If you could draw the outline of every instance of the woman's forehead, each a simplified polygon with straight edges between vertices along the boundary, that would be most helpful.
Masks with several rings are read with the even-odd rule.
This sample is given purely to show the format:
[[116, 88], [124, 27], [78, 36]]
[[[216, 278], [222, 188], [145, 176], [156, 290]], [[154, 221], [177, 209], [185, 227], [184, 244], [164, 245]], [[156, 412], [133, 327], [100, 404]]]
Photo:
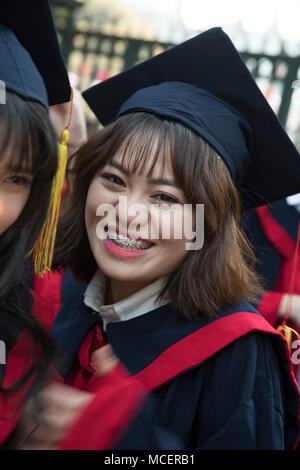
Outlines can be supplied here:
[[125, 170], [131, 174], [137, 174], [141, 176], [162, 177], [167, 177], [173, 176], [173, 171], [171, 157], [169, 153], [165, 153], [161, 152], [156, 155], [152, 148], [152, 151], [149, 151], [148, 155], [144, 153], [143, 156], [133, 155], [128, 152], [123, 153], [119, 152], [115, 155], [113, 157], [109, 163], [113, 166], [121, 168]]
[[10, 140], [5, 147], [0, 147], [0, 166], [1, 170], [8, 170], [27, 173], [31, 173], [33, 170], [32, 153], [30, 148], [26, 148], [26, 144], [15, 141], [15, 145], [12, 138]]
[[112, 158], [131, 172], [143, 175], [150, 175], [161, 176], [165, 174], [173, 175], [171, 156], [170, 153], [170, 144], [167, 139], [162, 136], [160, 132], [154, 132], [152, 129], [152, 132], [142, 132], [128, 137]]
[[20, 166], [20, 161], [19, 152], [16, 152], [13, 146], [12, 139], [10, 139], [10, 141], [5, 143], [7, 144], [6, 145], [0, 148], [0, 166], [2, 170], [5, 169], [14, 168]]

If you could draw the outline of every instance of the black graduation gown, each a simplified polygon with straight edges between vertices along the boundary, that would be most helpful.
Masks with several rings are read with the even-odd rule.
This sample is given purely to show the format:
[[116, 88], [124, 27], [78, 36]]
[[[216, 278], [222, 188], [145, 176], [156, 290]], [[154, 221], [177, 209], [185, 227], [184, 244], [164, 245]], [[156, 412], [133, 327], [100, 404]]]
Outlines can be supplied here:
[[[0, 340], [3, 341], [5, 355], [4, 360], [0, 364], [0, 385], [4, 388], [8, 388], [16, 382], [29, 368], [33, 360], [32, 352], [34, 349], [31, 341], [25, 331], [21, 329], [14, 318], [11, 318], [11, 313], [3, 310], [0, 313], [6, 325], [6, 331], [0, 329]], [[23, 386], [21, 390], [17, 393], [5, 396], [0, 391], [0, 449], [3, 444], [13, 429], [20, 413], [21, 407], [17, 407], [24, 393], [26, 392], [27, 386]], [[18, 294], [22, 300], [25, 310], [30, 311], [34, 302], [29, 290], [25, 286], [21, 286]], [[10, 419], [6, 418], [10, 415]]]
[[[88, 385], [79, 388], [95, 392], [95, 399], [76, 422], [59, 448], [67, 449], [291, 449], [295, 447], [299, 433], [299, 394], [285, 340], [248, 302], [244, 301], [238, 305], [225, 308], [214, 318], [204, 318], [189, 322], [167, 305], [127, 321], [108, 324], [106, 341], [112, 345], [116, 354], [131, 374], [129, 379], [117, 376], [100, 379], [94, 388]], [[56, 363], [57, 374], [67, 383], [86, 341], [101, 324], [100, 317], [83, 304], [84, 283], [75, 283], [70, 273], [65, 273], [61, 283], [61, 306], [49, 330], [61, 353]], [[7, 373], [12, 371], [17, 359], [21, 363], [24, 356], [20, 354], [11, 361], [9, 352]], [[79, 373], [85, 365], [79, 364]]]
[[[237, 305], [225, 308], [216, 317], [190, 321], [185, 320], [169, 304], [127, 321], [108, 324], [106, 335], [116, 354], [135, 379], [142, 382], [148, 394], [143, 404], [137, 406], [135, 412], [122, 426], [122, 430], [110, 443], [109, 448], [121, 449], [291, 449], [295, 447], [299, 432], [299, 392], [293, 373], [286, 342], [246, 300]], [[95, 325], [101, 323], [100, 317], [82, 303], [76, 306], [71, 300], [71, 310], [66, 303], [56, 318], [52, 328], [52, 334], [55, 340], [65, 352], [57, 366], [59, 373], [66, 379], [80, 349], [80, 344]], [[104, 424], [94, 419], [95, 409], [87, 410], [84, 419], [78, 422], [72, 436], [72, 431], [60, 448], [67, 449], [101, 448], [101, 434]]]

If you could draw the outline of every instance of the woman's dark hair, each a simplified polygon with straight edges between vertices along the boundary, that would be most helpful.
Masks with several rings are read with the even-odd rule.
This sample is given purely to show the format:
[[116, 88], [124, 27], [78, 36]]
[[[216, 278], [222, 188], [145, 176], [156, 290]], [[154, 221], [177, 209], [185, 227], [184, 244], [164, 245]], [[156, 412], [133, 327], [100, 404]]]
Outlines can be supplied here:
[[23, 386], [35, 375], [28, 392], [33, 393], [46, 375], [48, 364], [52, 355], [52, 347], [49, 341], [48, 336], [30, 311], [31, 303], [26, 300], [26, 291], [25, 274], [30, 262], [28, 256], [41, 230], [47, 213], [50, 197], [52, 181], [57, 165], [57, 143], [56, 136], [51, 124], [47, 110], [40, 104], [36, 102], [26, 101], [14, 93], [8, 91], [6, 95], [6, 104], [0, 105], [0, 159], [7, 161], [18, 171], [31, 173], [34, 177], [29, 197], [19, 217], [0, 237], [0, 339], [5, 338], [5, 343], [7, 347], [11, 346], [18, 332], [26, 329], [34, 345], [32, 356], [33, 361], [27, 371], [13, 384], [6, 388], [0, 387], [2, 393], [11, 393]]
[[188, 204], [204, 204], [204, 247], [197, 251], [188, 251], [185, 259], [181, 265], [168, 276], [168, 281], [161, 295], [167, 292], [173, 306], [188, 318], [204, 315], [215, 315], [223, 306], [236, 304], [245, 298], [253, 302], [262, 292], [254, 270], [255, 257], [239, 226], [240, 204], [238, 192], [227, 168], [214, 149], [191, 130], [177, 122], [162, 119], [148, 113], [139, 112], [122, 116], [93, 136], [75, 155], [69, 175], [71, 188], [58, 234], [55, 266], [70, 267], [77, 278], [89, 281], [97, 268], [89, 243], [84, 222], [84, 213], [88, 189], [93, 178], [116, 154], [129, 162], [129, 172], [142, 172], [146, 164], [149, 170], [149, 154], [154, 155], [149, 173], [153, 170], [158, 157], [170, 154], [176, 184], [183, 190]]

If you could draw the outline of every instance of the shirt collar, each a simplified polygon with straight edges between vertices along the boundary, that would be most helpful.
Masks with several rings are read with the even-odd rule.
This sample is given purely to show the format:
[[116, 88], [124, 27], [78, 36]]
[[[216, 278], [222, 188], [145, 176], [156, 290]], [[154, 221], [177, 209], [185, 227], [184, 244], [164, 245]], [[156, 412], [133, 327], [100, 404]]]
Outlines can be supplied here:
[[286, 198], [286, 201], [288, 205], [294, 206], [295, 209], [299, 212], [300, 212], [300, 193], [296, 193], [298, 194], [295, 194]]
[[107, 285], [107, 277], [99, 270], [98, 270], [88, 285], [84, 295], [84, 303], [94, 311], [99, 313], [103, 321], [104, 330], [107, 323], [128, 320], [148, 312], [168, 303], [170, 301], [165, 297], [157, 302], [156, 299], [163, 287], [166, 281], [166, 277], [164, 276], [158, 279], [149, 285], [125, 299], [110, 305], [104, 305], [105, 294]]

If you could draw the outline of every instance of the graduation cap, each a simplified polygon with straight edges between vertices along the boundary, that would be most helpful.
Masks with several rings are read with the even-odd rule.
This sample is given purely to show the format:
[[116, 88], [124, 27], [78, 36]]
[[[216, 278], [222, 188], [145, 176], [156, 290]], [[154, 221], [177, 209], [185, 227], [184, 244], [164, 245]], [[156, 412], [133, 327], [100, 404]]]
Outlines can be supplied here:
[[42, 276], [46, 270], [50, 272], [59, 209], [67, 159], [67, 143], [69, 136], [68, 130], [72, 103], [72, 93], [65, 64], [61, 53], [51, 9], [48, 0], [1, 0], [0, 5], [0, 80], [5, 83], [5, 88], [19, 95], [24, 99], [38, 102], [47, 108], [51, 105], [71, 101], [69, 113], [66, 126], [62, 133], [58, 153], [58, 165], [52, 188], [49, 210], [41, 233], [33, 249], [33, 259], [35, 272]]
[[18, 94], [25, 99], [29, 99], [40, 102], [44, 107], [70, 101], [71, 90], [67, 72], [61, 52], [57, 36], [51, 9], [47, 0], [1, 0], [0, 5], [0, 79], [5, 82], [6, 88]]
[[177, 121], [190, 128], [210, 144], [218, 153], [228, 168], [235, 183], [240, 192], [243, 210], [277, 200], [300, 191], [300, 156], [281, 124], [259, 89], [254, 79], [230, 39], [219, 27], [204, 32], [193, 38], [123, 72], [85, 91], [82, 95], [101, 123], [105, 126], [122, 115], [138, 111], [148, 112], [163, 118]]

